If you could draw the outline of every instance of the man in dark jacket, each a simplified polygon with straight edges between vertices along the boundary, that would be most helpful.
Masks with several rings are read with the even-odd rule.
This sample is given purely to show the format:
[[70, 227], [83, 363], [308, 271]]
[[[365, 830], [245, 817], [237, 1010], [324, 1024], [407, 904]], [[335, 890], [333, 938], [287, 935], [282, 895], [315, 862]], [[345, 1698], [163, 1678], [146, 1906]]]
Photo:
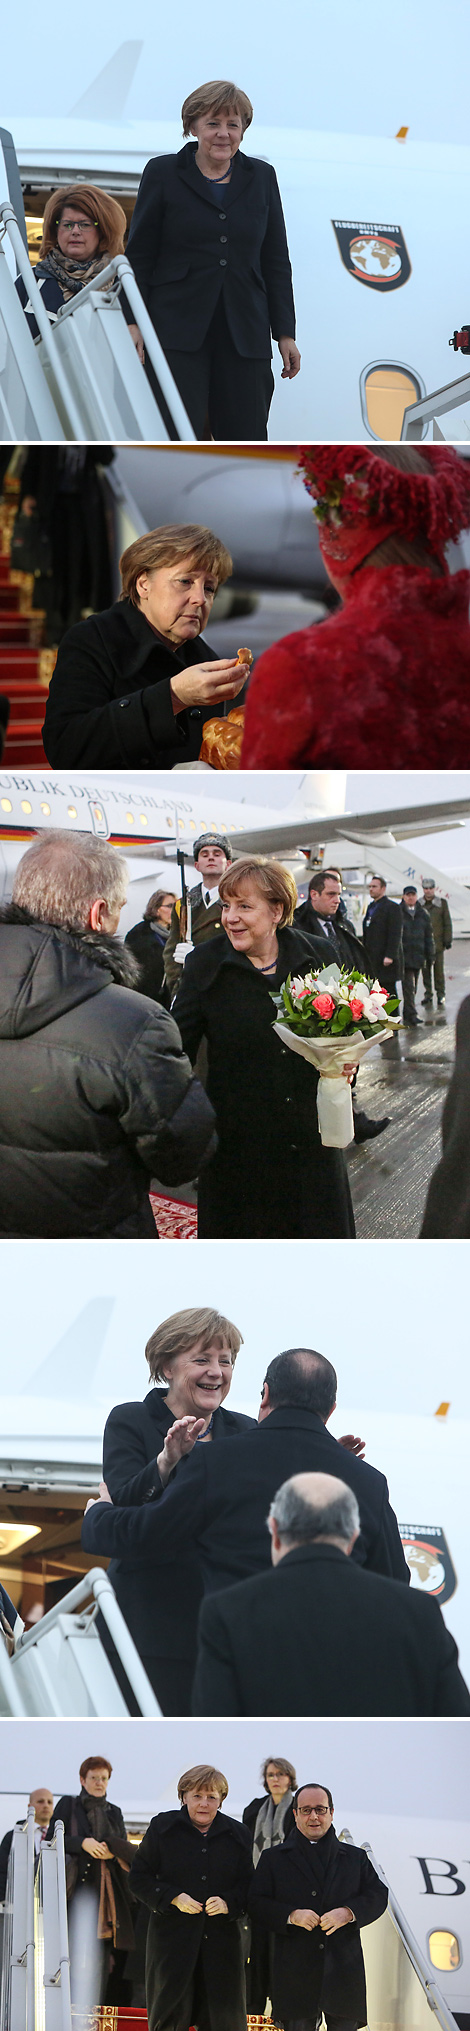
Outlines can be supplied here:
[[430, 967], [434, 957], [435, 951], [433, 934], [430, 919], [424, 905], [419, 902], [415, 885], [409, 884], [404, 887], [401, 906], [404, 967], [403, 974], [403, 1021], [406, 1026], [415, 1027], [422, 1021], [417, 1015], [415, 997], [420, 972], [426, 961]]
[[[424, 904], [430, 920], [435, 948], [434, 967], [434, 984], [439, 1008], [445, 1005], [445, 985], [444, 952], [452, 948], [453, 928], [449, 907], [446, 897], [436, 894], [435, 880], [423, 877], [423, 886]], [[426, 959], [423, 964], [424, 1005], [432, 1005], [433, 991], [432, 966]]]
[[52, 1237], [156, 1236], [148, 1194], [152, 1175], [172, 1186], [194, 1175], [213, 1138], [214, 1114], [182, 1051], [180, 1036], [169, 1013], [135, 991], [136, 963], [115, 937], [126, 894], [128, 870], [116, 850], [94, 836], [55, 831], [40, 835], [19, 863], [11, 905], [3, 912], [0, 931], [0, 1234]]
[[[53, 1810], [53, 1795], [45, 1786], [32, 1791], [29, 1796], [28, 1807], [34, 1806], [35, 1818], [35, 1846], [36, 1868], [39, 1858], [42, 1842], [46, 1835]], [[0, 1905], [5, 1900], [9, 1858], [13, 1839], [14, 1828], [7, 1831], [3, 1837], [0, 1847]], [[20, 1826], [24, 1826], [25, 1820], [20, 1820], [15, 1823]]]
[[351, 1556], [361, 1524], [356, 1496], [344, 1481], [321, 1473], [301, 1473], [277, 1490], [269, 1515], [273, 1570], [206, 1598], [200, 1610], [198, 1661], [193, 1690], [193, 1714], [257, 1715], [268, 1711], [279, 1715], [406, 1716], [470, 1714], [470, 1694], [459, 1671], [457, 1647], [434, 1600], [354, 1565]]
[[[334, 961], [341, 967], [350, 967], [363, 973], [367, 971], [367, 961], [363, 945], [344, 916], [339, 916], [341, 897], [341, 876], [336, 869], [325, 869], [314, 873], [309, 884], [308, 898], [295, 912], [294, 922], [311, 935], [324, 939], [327, 948], [324, 962], [325, 966]], [[390, 1117], [375, 1119], [369, 1118], [365, 1112], [357, 1108], [355, 1097], [356, 1078], [353, 1085], [354, 1139], [357, 1144], [376, 1137], [390, 1124]]]
[[354, 1547], [354, 1558], [371, 1570], [408, 1583], [409, 1576], [385, 1477], [341, 1445], [325, 1429], [336, 1403], [336, 1374], [330, 1363], [313, 1350], [294, 1349], [274, 1358], [267, 1370], [257, 1427], [237, 1437], [231, 1448], [200, 1444], [178, 1472], [176, 1484], [140, 1507], [118, 1507], [103, 1499], [89, 1504], [82, 1528], [82, 1543], [87, 1553], [150, 1560], [174, 1559], [191, 1544], [198, 1554], [206, 1591], [214, 1591], [269, 1568], [270, 1560], [266, 1515], [280, 1482], [288, 1475], [306, 1470], [341, 1475], [357, 1495], [361, 1516], [361, 1535]]
[[387, 897], [387, 884], [381, 876], [374, 874], [369, 883], [369, 901], [363, 921], [363, 938], [366, 961], [370, 973], [392, 995], [397, 994], [397, 981], [401, 981], [403, 962], [402, 937], [402, 923], [400, 906]]
[[140, 991], [169, 1009], [170, 999], [165, 980], [164, 961], [164, 952], [174, 905], [173, 892], [158, 890], [150, 896], [142, 920], [131, 928], [124, 941], [136, 958], [139, 969], [139, 985]]
[[470, 1238], [470, 995], [461, 1004], [457, 1017], [455, 1062], [442, 1114], [442, 1154], [430, 1182], [421, 1233], [423, 1238], [444, 1239]]
[[367, 2022], [365, 1974], [359, 1928], [380, 1918], [387, 1906], [387, 1893], [365, 1851], [339, 1842], [333, 1826], [333, 1798], [327, 1787], [314, 1783], [300, 1786], [294, 1805], [296, 1826], [283, 1845], [260, 1856], [248, 1905], [257, 1923], [275, 1933], [272, 2004], [274, 2020], [292, 2031], [301, 2024], [303, 2031], [313, 2031], [323, 2011], [329, 2031], [356, 2031]]
[[181, 926], [181, 902], [179, 898], [175, 900], [164, 956], [165, 977], [171, 997], [175, 995], [181, 979], [185, 955], [193, 947], [213, 938], [221, 929], [221, 901], [219, 894], [218, 883], [232, 859], [232, 853], [228, 839], [207, 831], [193, 843], [193, 857], [200, 879], [190, 892], [190, 942], [187, 938], [188, 926], [184, 927], [184, 939]]
[[195, 525], [168, 526], [135, 540], [120, 560], [123, 596], [115, 605], [78, 623], [62, 639], [50, 688], [43, 731], [47, 759], [56, 767], [171, 767], [199, 759], [205, 719], [234, 699], [246, 681], [247, 669], [234, 658], [219, 660], [202, 638], [218, 587], [232, 572], [232, 560], [224, 544], [210, 531]]

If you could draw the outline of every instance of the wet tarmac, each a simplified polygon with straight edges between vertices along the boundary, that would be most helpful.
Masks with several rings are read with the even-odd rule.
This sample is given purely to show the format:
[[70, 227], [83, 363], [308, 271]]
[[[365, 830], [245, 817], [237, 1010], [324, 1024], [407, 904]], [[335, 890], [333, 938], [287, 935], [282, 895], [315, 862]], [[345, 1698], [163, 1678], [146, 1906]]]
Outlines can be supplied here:
[[470, 940], [460, 940], [446, 956], [446, 1007], [438, 1010], [435, 995], [432, 1009], [422, 1007], [423, 986], [421, 976], [415, 1002], [423, 1027], [399, 1030], [392, 1042], [374, 1047], [361, 1067], [357, 1087], [358, 1104], [374, 1119], [390, 1114], [392, 1124], [379, 1138], [349, 1150], [347, 1157], [358, 1239], [414, 1238], [419, 1235], [429, 1180], [441, 1153], [441, 1114], [453, 1064], [455, 1019], [462, 999], [470, 992]]

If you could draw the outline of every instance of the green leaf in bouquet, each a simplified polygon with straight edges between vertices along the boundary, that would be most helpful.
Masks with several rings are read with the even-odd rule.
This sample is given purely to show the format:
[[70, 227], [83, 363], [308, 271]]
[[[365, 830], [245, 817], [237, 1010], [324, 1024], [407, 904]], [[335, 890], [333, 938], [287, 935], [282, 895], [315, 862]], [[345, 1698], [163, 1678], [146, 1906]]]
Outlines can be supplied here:
[[331, 1034], [334, 1035], [352, 1029], [352, 1020], [350, 1008], [344, 1004], [336, 1009], [335, 1013], [331, 1021]]
[[399, 1002], [397, 997], [389, 997], [384, 1005], [384, 1014], [391, 1015], [395, 1014], [399, 1007]]

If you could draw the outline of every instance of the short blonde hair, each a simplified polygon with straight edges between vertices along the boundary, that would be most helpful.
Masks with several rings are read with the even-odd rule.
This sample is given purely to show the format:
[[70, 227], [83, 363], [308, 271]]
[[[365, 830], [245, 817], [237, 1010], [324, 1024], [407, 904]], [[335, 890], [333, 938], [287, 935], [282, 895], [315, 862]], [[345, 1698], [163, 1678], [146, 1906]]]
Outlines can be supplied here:
[[164, 1365], [168, 1365], [179, 1354], [200, 1343], [203, 1353], [216, 1341], [226, 1343], [230, 1347], [233, 1367], [240, 1346], [243, 1342], [243, 1337], [237, 1326], [213, 1308], [185, 1308], [170, 1316], [161, 1323], [150, 1337], [145, 1348], [145, 1354], [153, 1381], [163, 1383], [167, 1380], [163, 1372]]
[[195, 121], [206, 114], [219, 113], [227, 106], [241, 117], [243, 134], [253, 120], [253, 106], [247, 95], [232, 82], [225, 80], [209, 81], [188, 95], [182, 107], [183, 136], [188, 137]]
[[170, 565], [186, 558], [203, 569], [212, 571], [217, 578], [217, 587], [231, 575], [233, 568], [232, 558], [223, 542], [207, 528], [201, 525], [164, 525], [136, 539], [123, 553], [119, 562], [122, 584], [121, 600], [128, 597], [136, 607], [140, 606], [136, 585], [138, 577], [145, 572], [150, 573], [166, 564]]
[[198, 1791], [212, 1784], [218, 1791], [221, 1802], [228, 1794], [228, 1782], [225, 1776], [213, 1766], [199, 1765], [191, 1768], [180, 1777], [177, 1788], [178, 1796], [182, 1801], [186, 1792], [194, 1790]]
[[127, 865], [121, 854], [110, 844], [88, 833], [52, 829], [37, 836], [19, 862], [13, 886], [13, 902], [40, 922], [71, 930], [83, 930], [87, 927], [92, 903], [102, 896], [109, 910], [122, 909], [127, 898], [128, 876]]
[[88, 217], [91, 223], [96, 223], [99, 233], [99, 252], [108, 254], [110, 259], [124, 254], [124, 236], [127, 230], [126, 214], [116, 199], [91, 185], [83, 183], [71, 185], [54, 191], [46, 203], [43, 220], [43, 234], [40, 252], [40, 259], [57, 246], [57, 231], [65, 208], [75, 206]]
[[278, 862], [265, 857], [250, 856], [246, 855], [235, 862], [219, 880], [219, 894], [224, 908], [225, 901], [243, 891], [252, 882], [260, 894], [271, 904], [282, 903], [282, 914], [278, 924], [280, 929], [292, 923], [297, 900], [297, 888], [293, 876]]

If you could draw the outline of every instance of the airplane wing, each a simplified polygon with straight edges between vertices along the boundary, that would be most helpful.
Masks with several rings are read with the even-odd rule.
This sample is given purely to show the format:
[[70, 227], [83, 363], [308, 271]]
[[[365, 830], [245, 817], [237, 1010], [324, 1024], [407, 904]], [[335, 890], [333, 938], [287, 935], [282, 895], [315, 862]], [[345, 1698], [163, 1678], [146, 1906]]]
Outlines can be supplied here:
[[385, 847], [401, 840], [458, 827], [470, 817], [470, 797], [441, 802], [417, 804], [370, 812], [330, 814], [309, 817], [304, 813], [297, 819], [290, 814], [284, 819], [279, 812], [263, 826], [240, 830], [227, 828], [233, 850], [237, 853], [252, 852], [274, 852], [302, 846], [306, 847], [336, 838], [354, 840], [361, 844], [370, 839], [372, 845]]

